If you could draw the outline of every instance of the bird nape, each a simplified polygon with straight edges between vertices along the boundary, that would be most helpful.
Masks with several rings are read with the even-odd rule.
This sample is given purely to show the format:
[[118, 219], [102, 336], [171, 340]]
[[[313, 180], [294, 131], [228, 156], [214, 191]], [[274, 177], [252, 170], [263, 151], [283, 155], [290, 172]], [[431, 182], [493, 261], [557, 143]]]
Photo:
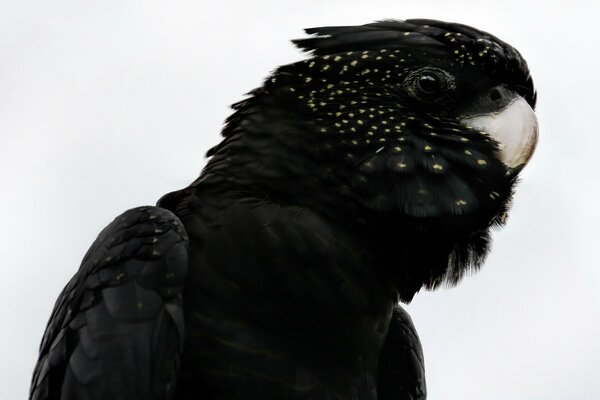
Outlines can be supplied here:
[[165, 195], [157, 205], [127, 210], [100, 233], [77, 272], [60, 295], [43, 338], [31, 388], [30, 399], [415, 399], [426, 398], [423, 354], [414, 326], [397, 301], [409, 302], [420, 289], [456, 284], [466, 272], [478, 269], [489, 249], [489, 228], [504, 223], [517, 175], [532, 155], [537, 138], [536, 93], [525, 61], [514, 48], [488, 33], [463, 25], [430, 20], [385, 21], [359, 26], [325, 27], [306, 30], [310, 36], [294, 43], [310, 53], [308, 59], [279, 68], [235, 107], [223, 131], [223, 141], [209, 151], [210, 160], [198, 179], [187, 188]]

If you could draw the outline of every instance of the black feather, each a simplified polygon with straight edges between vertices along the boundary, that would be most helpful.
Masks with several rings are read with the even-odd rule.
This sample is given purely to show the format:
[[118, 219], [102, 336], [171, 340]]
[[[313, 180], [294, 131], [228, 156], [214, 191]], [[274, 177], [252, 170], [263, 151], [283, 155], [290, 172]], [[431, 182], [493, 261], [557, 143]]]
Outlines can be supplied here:
[[199, 178], [186, 188], [163, 196], [156, 207], [134, 208], [115, 220], [99, 236], [85, 256], [79, 271], [59, 296], [40, 347], [40, 355], [32, 381], [30, 399], [284, 399], [423, 400], [426, 396], [423, 353], [412, 320], [397, 304], [399, 300], [409, 302], [420, 289], [454, 285], [481, 266], [490, 248], [490, 228], [504, 224], [519, 170], [507, 168], [499, 158], [500, 145], [488, 135], [463, 123], [466, 112], [493, 111], [498, 105], [490, 100], [491, 89], [499, 87], [535, 107], [536, 93], [525, 61], [514, 48], [489, 34], [464, 25], [421, 19], [402, 21], [387, 20], [360, 26], [320, 27], [305, 30], [310, 36], [293, 42], [311, 54], [308, 59], [276, 69], [262, 86], [237, 103], [223, 130], [223, 140], [208, 152], [209, 161]]

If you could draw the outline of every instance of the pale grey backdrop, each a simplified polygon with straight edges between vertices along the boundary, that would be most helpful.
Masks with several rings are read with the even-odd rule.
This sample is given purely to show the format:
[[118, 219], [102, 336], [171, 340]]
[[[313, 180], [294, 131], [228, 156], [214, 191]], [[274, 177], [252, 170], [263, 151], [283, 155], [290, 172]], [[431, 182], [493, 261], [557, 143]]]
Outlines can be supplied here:
[[41, 335], [58, 293], [77, 268], [82, 257], [100, 229], [125, 209], [154, 202], [165, 192], [181, 188], [195, 178], [205, 162], [203, 153], [219, 140], [219, 130], [231, 104], [257, 85], [273, 67], [304, 57], [288, 41], [303, 35], [301, 28], [321, 25], [366, 23], [377, 19], [427, 17], [467, 23], [491, 32], [517, 47], [527, 57], [539, 90], [540, 145], [529, 167], [525, 170], [508, 226], [494, 235], [495, 247], [483, 270], [454, 289], [419, 293], [409, 308], [424, 344], [430, 400], [498, 399], [598, 399], [600, 391], [600, 266], [598, 260], [600, 114], [599, 3], [517, 0], [505, 1], [276, 1], [46, 1], [0, 1], [0, 203], [3, 216], [0, 231], [0, 399], [25, 398]]

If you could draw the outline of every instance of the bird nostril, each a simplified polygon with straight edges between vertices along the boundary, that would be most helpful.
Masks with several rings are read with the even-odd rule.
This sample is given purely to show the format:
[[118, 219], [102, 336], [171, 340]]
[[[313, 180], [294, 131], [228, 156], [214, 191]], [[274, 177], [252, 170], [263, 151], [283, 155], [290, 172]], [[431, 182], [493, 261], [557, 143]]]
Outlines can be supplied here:
[[502, 96], [500, 90], [496, 88], [494, 88], [491, 90], [490, 97], [492, 101], [495, 101], [500, 100]]

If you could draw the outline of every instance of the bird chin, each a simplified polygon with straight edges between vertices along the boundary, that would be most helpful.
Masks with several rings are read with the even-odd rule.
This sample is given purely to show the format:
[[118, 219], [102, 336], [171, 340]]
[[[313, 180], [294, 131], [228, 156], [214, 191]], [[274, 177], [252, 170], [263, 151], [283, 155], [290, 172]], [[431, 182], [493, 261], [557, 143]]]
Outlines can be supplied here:
[[488, 135], [498, 143], [498, 149], [499, 159], [507, 166], [507, 175], [516, 176], [524, 167], [533, 155], [536, 146], [538, 135], [538, 122], [535, 113], [525, 99], [515, 94], [514, 99], [507, 104], [503, 109], [490, 113], [465, 117], [461, 121], [464, 125], [478, 130]]
[[507, 168], [507, 176], [510, 178], [516, 178], [524, 168], [526, 164], [524, 163], [512, 168], [508, 167]]

